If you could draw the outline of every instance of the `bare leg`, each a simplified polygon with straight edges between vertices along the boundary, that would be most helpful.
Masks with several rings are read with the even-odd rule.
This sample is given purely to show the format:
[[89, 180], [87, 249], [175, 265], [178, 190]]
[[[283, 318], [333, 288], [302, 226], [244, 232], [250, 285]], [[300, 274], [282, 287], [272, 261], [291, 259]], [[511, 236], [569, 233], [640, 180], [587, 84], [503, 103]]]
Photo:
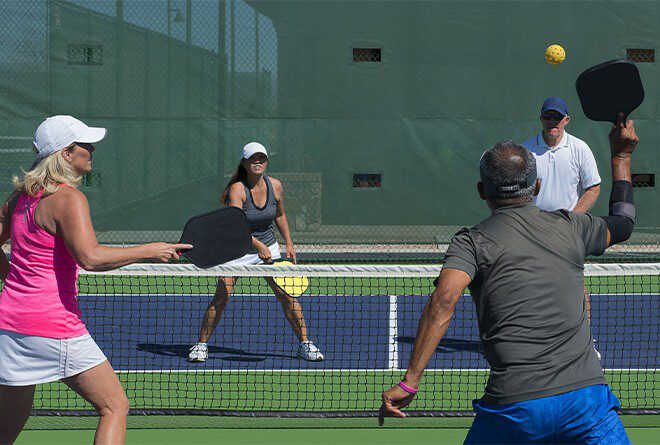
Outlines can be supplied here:
[[586, 304], [586, 308], [589, 321], [590, 323], [591, 321], [591, 312], [590, 297], [588, 293], [587, 292], [586, 286], [585, 284], [584, 292]]
[[297, 299], [294, 298], [285, 293], [277, 286], [272, 278], [268, 277], [266, 279], [269, 285], [274, 292], [276, 297], [281, 304], [286, 318], [292, 327], [295, 334], [301, 342], [308, 341], [307, 330], [304, 318], [302, 306], [300, 304]]
[[213, 299], [209, 304], [205, 312], [203, 319], [199, 337], [199, 342], [203, 343], [207, 343], [216, 327], [224, 310], [228, 303], [233, 290], [236, 279], [232, 277], [225, 277], [223, 278], [219, 278], [218, 281]]
[[99, 365], [80, 374], [61, 380], [68, 386], [90, 403], [100, 416], [94, 442], [96, 444], [124, 444], [126, 432], [126, 418], [129, 408], [129, 402], [122, 387], [110, 363], [106, 361]]
[[35, 385], [23, 386], [10, 386], [0, 385], [0, 444], [11, 444], [15, 441], [25, 425], [29, 417], [33, 401], [35, 390]]

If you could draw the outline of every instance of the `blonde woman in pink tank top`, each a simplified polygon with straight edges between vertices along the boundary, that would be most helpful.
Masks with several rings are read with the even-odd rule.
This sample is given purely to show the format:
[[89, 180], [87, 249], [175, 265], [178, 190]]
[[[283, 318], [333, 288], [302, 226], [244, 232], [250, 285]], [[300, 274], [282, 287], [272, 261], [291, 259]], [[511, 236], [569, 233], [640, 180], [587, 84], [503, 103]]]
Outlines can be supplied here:
[[94, 443], [123, 443], [129, 403], [113, 368], [87, 331], [78, 305], [76, 284], [79, 265], [87, 270], [99, 271], [110, 270], [142, 260], [166, 262], [178, 258], [177, 251], [189, 249], [191, 245], [155, 243], [127, 248], [112, 248], [99, 245], [94, 233], [86, 197], [77, 188], [83, 174], [91, 170], [93, 143], [103, 140], [106, 129], [90, 127], [70, 116], [54, 116], [47, 119], [38, 127], [34, 137], [34, 147], [38, 158], [22, 179], [14, 178], [16, 188], [0, 211], [0, 246], [11, 240], [11, 266], [4, 252], [0, 249], [0, 278], [5, 282], [0, 298], [0, 443], [13, 443], [29, 418], [36, 384], [60, 380], [90, 402], [100, 415]]

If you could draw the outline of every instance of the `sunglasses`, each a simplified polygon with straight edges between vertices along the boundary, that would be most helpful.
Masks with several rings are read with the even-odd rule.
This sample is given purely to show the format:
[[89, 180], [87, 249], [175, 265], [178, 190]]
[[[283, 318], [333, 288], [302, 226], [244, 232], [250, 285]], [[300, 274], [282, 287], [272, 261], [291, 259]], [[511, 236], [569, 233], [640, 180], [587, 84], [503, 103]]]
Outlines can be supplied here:
[[551, 113], [545, 113], [540, 116], [545, 120], [552, 120], [561, 121], [565, 116], [557, 114]]
[[90, 153], [94, 152], [95, 148], [91, 143], [82, 143], [78, 142], [75, 144], [86, 150]]

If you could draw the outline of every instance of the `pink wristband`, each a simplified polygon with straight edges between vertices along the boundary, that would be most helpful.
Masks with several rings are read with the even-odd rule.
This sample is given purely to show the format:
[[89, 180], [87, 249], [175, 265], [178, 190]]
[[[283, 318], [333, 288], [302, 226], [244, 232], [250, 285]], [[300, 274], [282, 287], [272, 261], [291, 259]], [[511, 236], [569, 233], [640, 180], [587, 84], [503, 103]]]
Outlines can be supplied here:
[[418, 394], [419, 389], [415, 389], [408, 386], [402, 381], [401, 380], [398, 384], [398, 386], [402, 388], [405, 391], [412, 395], [415, 395], [417, 392]]

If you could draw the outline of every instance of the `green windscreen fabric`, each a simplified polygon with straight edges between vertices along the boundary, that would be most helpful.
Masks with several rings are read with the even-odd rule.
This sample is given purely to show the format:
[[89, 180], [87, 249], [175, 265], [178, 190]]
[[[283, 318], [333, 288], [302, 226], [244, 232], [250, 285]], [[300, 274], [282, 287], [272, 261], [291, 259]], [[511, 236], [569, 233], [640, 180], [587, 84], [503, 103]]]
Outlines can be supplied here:
[[[82, 188], [89, 198], [95, 227], [103, 243], [123, 243], [176, 239], [188, 217], [218, 206], [218, 197], [238, 163], [243, 144], [255, 140], [264, 144], [270, 153], [269, 173], [283, 182], [286, 196], [285, 207], [295, 243], [302, 245], [387, 244], [425, 245], [446, 243], [458, 226], [475, 224], [489, 212], [476, 193], [479, 157], [486, 148], [502, 138], [523, 141], [540, 132], [539, 109], [544, 98], [555, 95], [566, 98], [572, 118], [567, 130], [591, 145], [604, 181], [595, 214], [606, 214], [609, 186], [608, 124], [592, 122], [583, 116], [573, 85], [581, 70], [605, 60], [635, 55], [646, 89], [645, 103], [632, 115], [641, 141], [632, 166], [635, 173], [642, 174], [635, 196], [638, 218], [633, 242], [657, 253], [660, 236], [658, 194], [654, 179], [658, 164], [659, 79], [653, 51], [659, 38], [660, 3], [643, 1], [598, 2], [590, 1], [553, 2], [550, 14], [547, 2], [505, 1], [183, 1], [0, 1], [0, 88], [0, 193], [12, 191], [11, 176], [31, 164], [30, 139], [37, 125], [49, 114], [72, 114], [89, 124], [108, 127], [108, 135], [94, 154], [93, 172], [85, 177]], [[553, 67], [544, 61], [545, 47], [555, 43], [566, 48], [565, 63]]]

